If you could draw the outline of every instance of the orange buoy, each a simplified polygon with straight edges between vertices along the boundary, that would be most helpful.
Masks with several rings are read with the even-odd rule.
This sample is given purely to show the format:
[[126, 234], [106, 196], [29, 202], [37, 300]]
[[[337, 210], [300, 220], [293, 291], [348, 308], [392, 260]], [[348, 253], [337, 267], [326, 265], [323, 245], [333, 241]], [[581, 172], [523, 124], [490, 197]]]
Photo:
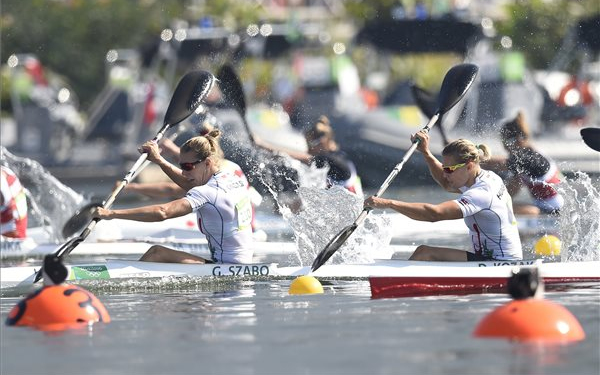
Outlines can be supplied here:
[[489, 314], [479, 323], [474, 332], [474, 336], [479, 337], [512, 339], [522, 341], [570, 342], [584, 340], [585, 333], [576, 318], [564, 307], [547, 300], [530, 298], [522, 300], [514, 300], [496, 309]]
[[481, 320], [473, 333], [475, 337], [492, 338], [503, 338], [522, 341], [567, 342], [579, 341], [585, 339], [585, 333], [576, 318], [564, 307], [553, 302], [543, 299], [544, 283], [536, 268], [521, 268], [513, 272], [507, 283], [508, 292], [515, 300], [497, 308]]
[[110, 317], [105, 307], [92, 293], [78, 286], [62, 284], [58, 285], [45, 286], [30, 294], [14, 306], [7, 316], [6, 325], [11, 326], [28, 326], [43, 330], [61, 330], [81, 327], [96, 322], [110, 322]]

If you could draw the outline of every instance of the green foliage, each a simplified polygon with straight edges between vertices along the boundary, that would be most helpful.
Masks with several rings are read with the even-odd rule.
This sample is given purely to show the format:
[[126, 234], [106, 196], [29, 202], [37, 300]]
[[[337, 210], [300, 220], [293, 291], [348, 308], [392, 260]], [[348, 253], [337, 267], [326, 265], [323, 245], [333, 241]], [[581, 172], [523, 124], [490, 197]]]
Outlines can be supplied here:
[[[0, 16], [0, 31], [1, 35], [0, 54], [3, 64], [11, 54], [34, 53], [46, 67], [65, 76], [79, 97], [83, 108], [87, 108], [105, 84], [105, 56], [108, 49], [137, 48], [150, 38], [157, 38], [163, 28], [168, 27], [174, 18], [196, 20], [204, 16], [212, 16], [218, 24], [234, 29], [244, 28], [249, 23], [270, 19], [257, 1], [217, 0], [194, 2], [187, 0], [76, 0], [64, 1], [33, 0], [2, 0], [2, 12]], [[598, 12], [598, 0], [535, 0], [517, 1], [508, 4], [507, 19], [499, 24], [499, 31], [513, 39], [514, 48], [525, 53], [528, 63], [535, 68], [545, 68], [555, 55], [568, 28], [578, 19]], [[391, 18], [391, 10], [399, 4], [400, 0], [348, 0], [344, 2], [346, 16], [357, 27], [370, 20]], [[424, 66], [421, 59], [407, 59], [403, 61], [395, 61], [391, 70], [395, 77], [412, 76], [428, 87], [434, 85], [445, 72], [446, 62], [432, 60], [427, 58]], [[401, 1], [408, 10], [415, 6], [416, 0]], [[424, 3], [431, 8], [437, 1], [428, 0]], [[2, 106], [6, 103], [3, 90]]]
[[579, 19], [600, 12], [598, 0], [582, 0], [578, 1], [564, 0], [547, 1], [543, 0], [530, 0], [526, 1], [517, 1], [507, 6], [507, 19], [498, 23], [498, 30], [501, 34], [510, 36], [513, 41], [513, 49], [524, 52], [528, 64], [535, 69], [546, 69], [561, 47], [563, 39], [568, 31]]
[[66, 2], [41, 0], [4, 0], [2, 6], [2, 20], [1, 29], [2, 37], [1, 54], [4, 61], [12, 54], [27, 53], [34, 53], [46, 67], [66, 75], [69, 79], [83, 106], [89, 105], [103, 87], [105, 80], [105, 55], [110, 48], [137, 48], [149, 36], [157, 36], [173, 17], [182, 13], [184, 1], [178, 0], [145, 1], [113, 0], [94, 1], [90, 0], [75, 0]]

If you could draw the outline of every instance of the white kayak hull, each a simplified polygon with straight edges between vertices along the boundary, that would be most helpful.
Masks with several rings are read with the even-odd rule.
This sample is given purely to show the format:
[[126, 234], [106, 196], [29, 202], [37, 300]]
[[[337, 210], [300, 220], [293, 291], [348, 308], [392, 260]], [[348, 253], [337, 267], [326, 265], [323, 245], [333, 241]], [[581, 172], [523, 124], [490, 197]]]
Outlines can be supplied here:
[[[541, 276], [545, 278], [554, 278], [575, 281], [600, 282], [600, 261], [564, 263], [543, 263], [539, 261], [527, 261], [505, 262], [501, 261], [487, 262], [426, 262], [395, 260], [378, 260], [372, 263], [345, 265], [324, 265], [311, 275], [320, 278], [336, 278], [365, 279], [377, 277], [426, 278], [429, 283], [446, 278], [479, 279], [507, 279], [514, 267], [538, 267]], [[143, 262], [131, 260], [110, 259], [105, 262], [81, 265], [68, 265], [70, 281], [87, 280], [146, 278], [179, 277], [183, 276], [190, 277], [284, 277], [289, 278], [309, 274], [310, 266], [281, 267], [275, 263], [237, 264], [182, 264]], [[36, 272], [39, 271], [39, 267], [10, 267], [0, 269], [1, 289], [31, 286]]]
[[[115, 255], [140, 254], [139, 250], [125, 250], [112, 244], [113, 251], [106, 251], [109, 247], [98, 244], [123, 242], [140, 244], [129, 246], [133, 249], [143, 247], [142, 243], [161, 244], [165, 246], [188, 252], [205, 251], [207, 242], [197, 229], [194, 215], [190, 214], [179, 218], [170, 219], [160, 223], [146, 223], [120, 219], [100, 221], [85, 242], [79, 245], [88, 247], [91, 251], [81, 251], [82, 254], [99, 255]], [[425, 232], [430, 238], [460, 235], [468, 236], [468, 231], [462, 219], [437, 222], [433, 223], [425, 222], [418, 222], [400, 214], [385, 214], [390, 220], [391, 228], [400, 228], [392, 237], [392, 244], [395, 238], [403, 240], [409, 237], [422, 236]], [[52, 248], [58, 248], [60, 244], [52, 244], [45, 230], [41, 227], [27, 229], [32, 237], [24, 240], [14, 240], [3, 238], [0, 244], [0, 259], [10, 259], [30, 257], [40, 257], [48, 253], [53, 252]], [[519, 230], [522, 234], [542, 232], [554, 233], [558, 227], [558, 221], [557, 217], [541, 216], [539, 217], [518, 217]], [[273, 234], [282, 235], [292, 238], [293, 233], [290, 227], [281, 219], [274, 220], [272, 217], [260, 216], [258, 222], [260, 229], [255, 236], [256, 241], [263, 242]]]
[[[148, 250], [151, 246], [156, 244], [206, 258], [210, 258], [210, 253], [207, 242], [204, 238], [187, 239], [171, 236], [161, 238], [155, 237], [138, 238], [130, 241], [125, 240], [105, 242], [81, 242], [70, 255], [70, 257], [109, 257], [134, 256], [138, 258]], [[3, 247], [0, 257], [2, 261], [8, 263], [30, 258], [35, 259], [41, 259], [44, 255], [54, 253], [61, 246], [56, 244], [47, 244], [39, 245], [23, 242], [23, 247], [15, 240], [14, 245]], [[299, 256], [296, 242], [263, 242], [255, 241], [252, 246], [254, 255], [253, 262], [281, 261], [281, 257], [294, 256]], [[388, 245], [375, 253], [375, 257], [388, 259], [393, 256], [406, 257], [414, 251], [415, 245]]]

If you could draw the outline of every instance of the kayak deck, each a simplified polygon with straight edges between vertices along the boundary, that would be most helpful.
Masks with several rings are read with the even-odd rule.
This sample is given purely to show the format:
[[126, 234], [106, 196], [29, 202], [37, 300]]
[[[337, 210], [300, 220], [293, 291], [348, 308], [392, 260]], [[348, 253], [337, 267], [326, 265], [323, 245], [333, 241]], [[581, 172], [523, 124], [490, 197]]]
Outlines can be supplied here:
[[[441, 290], [471, 291], [476, 289], [485, 291], [503, 287], [512, 270], [516, 267], [538, 267], [543, 278], [553, 282], [600, 282], [600, 261], [564, 263], [544, 263], [532, 260], [509, 262], [500, 261], [488, 262], [426, 262], [395, 260], [378, 260], [372, 263], [356, 264], [325, 265], [310, 275], [323, 279], [356, 279], [369, 280], [374, 298], [393, 296], [409, 287], [421, 296], [425, 289], [436, 287]], [[281, 267], [276, 263], [229, 264], [185, 264], [144, 262], [122, 259], [110, 259], [105, 262], [67, 266], [69, 272], [68, 281], [150, 278], [177, 277], [240, 277], [244, 278], [273, 277], [292, 278], [310, 273], [310, 266]], [[34, 277], [40, 267], [3, 267], [0, 272], [1, 285], [2, 289], [20, 286], [32, 286]], [[392, 293], [395, 288], [401, 291]]]

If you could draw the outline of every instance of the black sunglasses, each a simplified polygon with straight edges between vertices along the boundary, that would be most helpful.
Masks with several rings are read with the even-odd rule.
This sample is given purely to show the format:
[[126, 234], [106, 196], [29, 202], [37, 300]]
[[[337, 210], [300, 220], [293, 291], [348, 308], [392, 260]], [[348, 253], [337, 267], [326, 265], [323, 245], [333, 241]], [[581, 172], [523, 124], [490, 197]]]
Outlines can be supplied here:
[[194, 169], [196, 164], [198, 164], [204, 161], [206, 159], [201, 159], [194, 162], [179, 163], [180, 168], [185, 171], [190, 171]]

